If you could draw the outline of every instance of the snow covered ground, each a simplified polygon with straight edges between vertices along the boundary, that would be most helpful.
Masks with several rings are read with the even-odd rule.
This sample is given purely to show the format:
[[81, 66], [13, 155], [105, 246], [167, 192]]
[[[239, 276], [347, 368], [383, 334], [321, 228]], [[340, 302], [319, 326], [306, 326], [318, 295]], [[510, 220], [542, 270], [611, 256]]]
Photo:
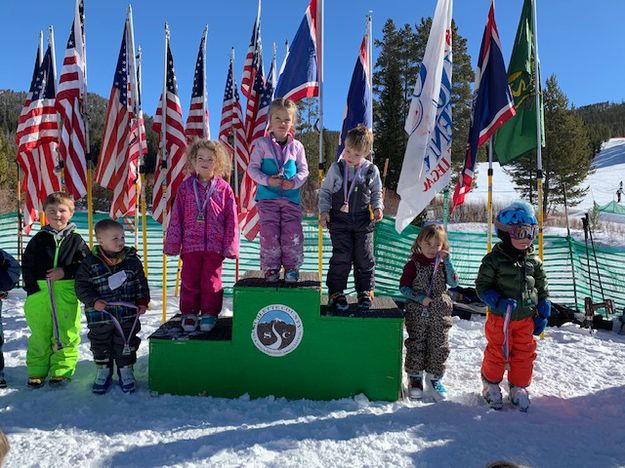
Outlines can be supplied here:
[[[594, 173], [590, 174], [582, 186], [589, 186], [590, 190], [580, 204], [571, 210], [572, 214], [586, 212], [593, 207], [593, 202], [603, 205], [616, 199], [616, 192], [621, 181], [625, 182], [625, 138], [613, 138], [602, 145], [602, 150], [595, 158], [593, 162]], [[498, 163], [493, 163], [493, 199], [495, 203], [505, 203], [521, 197], [515, 190], [512, 180]], [[488, 186], [487, 179], [488, 163], [479, 163], [477, 170], [477, 186], [467, 197], [467, 203], [486, 202]], [[625, 196], [622, 201], [625, 203]]]
[[[482, 467], [491, 462], [503, 459], [530, 466], [560, 467], [581, 466], [606, 467], [625, 466], [625, 337], [606, 331], [592, 335], [574, 325], [550, 330], [538, 346], [530, 412], [525, 415], [509, 407], [499, 412], [488, 409], [478, 396], [480, 363], [484, 345], [483, 320], [463, 321], [456, 319], [450, 333], [451, 350], [446, 378], [450, 399], [438, 404], [401, 401], [393, 403], [368, 401], [364, 396], [327, 402], [266, 398], [252, 401], [245, 396], [235, 400], [204, 397], [151, 396], [147, 387], [147, 340], [141, 346], [136, 372], [140, 387], [134, 395], [125, 395], [116, 387], [102, 397], [89, 392], [94, 372], [85, 332], [75, 379], [65, 389], [26, 389], [25, 351], [28, 333], [22, 310], [24, 294], [14, 290], [4, 305], [6, 374], [11, 388], [0, 390], [0, 423], [13, 446], [5, 464], [10, 467], [45, 466], [298, 466], [315, 467], [338, 466], [451, 466]], [[141, 336], [145, 338], [159, 326], [160, 304], [155, 300], [152, 311], [145, 316]], [[160, 291], [153, 290], [153, 296], [160, 298]]]

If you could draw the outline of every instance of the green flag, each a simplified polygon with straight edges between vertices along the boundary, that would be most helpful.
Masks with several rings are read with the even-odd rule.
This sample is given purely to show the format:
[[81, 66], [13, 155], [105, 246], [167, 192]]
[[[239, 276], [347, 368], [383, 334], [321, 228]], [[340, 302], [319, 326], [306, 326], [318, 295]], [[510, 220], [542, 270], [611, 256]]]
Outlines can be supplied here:
[[[508, 80], [514, 100], [516, 115], [508, 120], [496, 133], [494, 139], [494, 150], [500, 164], [506, 164], [523, 155], [537, 147], [537, 130], [535, 84], [533, 71], [535, 58], [533, 42], [534, 38], [532, 19], [532, 0], [525, 0], [516, 36], [508, 71]], [[542, 146], [544, 146], [544, 127], [542, 101], [541, 96], [541, 134]], [[540, 78], [540, 69], [538, 74]]]

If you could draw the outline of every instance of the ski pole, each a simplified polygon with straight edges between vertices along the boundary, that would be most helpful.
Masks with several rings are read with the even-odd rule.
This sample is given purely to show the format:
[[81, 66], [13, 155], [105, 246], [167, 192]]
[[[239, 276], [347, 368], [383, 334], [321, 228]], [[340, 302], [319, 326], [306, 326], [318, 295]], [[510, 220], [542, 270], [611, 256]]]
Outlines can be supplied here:
[[585, 238], [585, 245], [587, 265], [588, 280], [589, 282], [590, 295], [591, 301], [593, 296], [592, 279], [590, 263], [590, 256], [588, 246], [588, 228], [589, 230], [588, 221], [588, 214], [581, 218], [583, 226]]
[[[430, 297], [432, 293], [433, 285], [434, 280], [441, 261], [440, 254], [435, 257], [434, 269], [432, 274], [432, 278], [430, 284], [427, 295], [426, 297]], [[421, 317], [423, 318], [427, 318], [429, 317], [429, 313], [428, 306], [422, 306], [422, 310]]]
[[53, 347], [53, 349], [55, 352], [63, 348], [63, 346], [60, 340], [60, 335], [58, 321], [57, 311], [53, 288], [53, 281], [49, 278], [46, 279], [48, 289], [51, 307], [51, 313], [53, 328], [53, 332], [55, 340]]
[[506, 311], [504, 321], [504, 342], [502, 346], [503, 356], [504, 354], [505, 364], [506, 370], [510, 370], [509, 353], [509, 325], [511, 318], [512, 308], [509, 304], [506, 308]]
[[[124, 345], [122, 353], [124, 355], [129, 355], [131, 352], [129, 341], [132, 336], [137, 323], [139, 318], [139, 314], [135, 314], [135, 319], [131, 328], [128, 338], [127, 339], [125, 335], [121, 324], [117, 318], [109, 312], [105, 310], [104, 312], [110, 317], [112, 322], [114, 326], [117, 330], [124, 341]], [[117, 301], [107, 303], [107, 306], [119, 306], [126, 307], [137, 310], [138, 308], [136, 305], [128, 302]]]
[[605, 296], [603, 287], [597, 258], [596, 253], [593, 236], [592, 234], [592, 230], [590, 226], [590, 223], [588, 223], [588, 228], [593, 254], [594, 259], [598, 278], [601, 294], [602, 299], [605, 303]]

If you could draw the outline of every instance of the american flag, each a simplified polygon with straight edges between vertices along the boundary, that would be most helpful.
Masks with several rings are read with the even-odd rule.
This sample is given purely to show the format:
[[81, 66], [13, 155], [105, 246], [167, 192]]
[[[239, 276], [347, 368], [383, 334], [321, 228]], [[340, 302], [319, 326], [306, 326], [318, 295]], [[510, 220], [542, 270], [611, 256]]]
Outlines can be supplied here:
[[[239, 224], [243, 233], [249, 240], [253, 240], [259, 231], [258, 216], [255, 200], [256, 186], [253, 180], [248, 176], [247, 171], [250, 155], [243, 125], [241, 105], [233, 71], [233, 61], [231, 58], [225, 89], [219, 137], [220, 141], [233, 153], [234, 149], [229, 140], [231, 137], [236, 139], [236, 165], [244, 173], [237, 199]], [[239, 177], [236, 169], [234, 177]]]
[[136, 185], [138, 177], [138, 162], [141, 152], [139, 123], [135, 117], [135, 111], [132, 96], [137, 81], [133, 63], [133, 57], [132, 42], [129, 38], [129, 24], [127, 19], [125, 27], [112, 88], [110, 94], [100, 154], [94, 180], [102, 186], [113, 191], [113, 196], [110, 214], [111, 218], [116, 219], [135, 212], [137, 198]]
[[19, 118], [16, 136], [16, 143], [18, 147], [17, 156], [17, 161], [23, 173], [23, 190], [25, 194], [25, 202], [26, 210], [24, 214], [24, 222], [26, 233], [29, 234], [32, 224], [39, 219], [38, 210], [40, 205], [38, 196], [39, 176], [37, 169], [37, 159], [38, 152], [35, 148], [38, 139], [41, 110], [39, 96], [41, 92], [44, 72], [41, 67], [40, 58], [40, 49], [38, 48], [33, 74], [28, 94]]
[[[162, 130], [165, 134], [165, 148], [160, 147], [161, 157], [157, 162], [155, 173], [155, 180], [153, 189], [152, 216], [156, 221], [166, 226], [168, 221], [171, 206], [176, 192], [185, 175], [186, 155], [186, 145], [181, 107], [179, 98], [172, 54], [169, 45], [169, 31], [166, 30], [167, 48], [166, 96], [161, 95], [160, 100], [161, 104], [158, 108], [153, 123], [153, 130], [160, 135]], [[164, 103], [167, 108], [164, 129], [163, 128], [162, 107]], [[161, 136], [159, 141], [163, 141]]]
[[205, 29], [200, 45], [195, 68], [192, 94], [189, 113], [187, 119], [185, 133], [187, 139], [187, 143], [191, 143], [194, 139], [199, 138], [210, 139], [209, 116], [206, 104], [205, 81], [205, 56], [206, 38], [207, 30]]
[[254, 25], [253, 30], [244, 65], [243, 75], [241, 85], [241, 90], [244, 96], [249, 99], [252, 93], [252, 87], [256, 77], [256, 75], [261, 65], [259, 65], [262, 60], [262, 48], [260, 34], [261, 1], [262, 0], [258, 0], [258, 5], [257, 16]]
[[84, 5], [83, 0], [77, 0], [74, 19], [68, 41], [59, 83], [59, 89], [56, 102], [56, 107], [62, 119], [62, 124], [60, 138], [60, 158], [64, 161], [66, 191], [72, 195], [74, 199], [79, 199], [87, 193], [86, 132], [83, 106], [85, 97], [86, 83], [86, 60], [84, 40]]
[[255, 118], [253, 121], [253, 129], [251, 137], [250, 148], [253, 148], [256, 140], [266, 135], [266, 133], [269, 123], [268, 115], [274, 95], [274, 91], [276, 82], [276, 59], [274, 55], [267, 79], [263, 85], [263, 80], [257, 79], [261, 74], [259, 73], [255, 82], [255, 92], [260, 96], [259, 103]]

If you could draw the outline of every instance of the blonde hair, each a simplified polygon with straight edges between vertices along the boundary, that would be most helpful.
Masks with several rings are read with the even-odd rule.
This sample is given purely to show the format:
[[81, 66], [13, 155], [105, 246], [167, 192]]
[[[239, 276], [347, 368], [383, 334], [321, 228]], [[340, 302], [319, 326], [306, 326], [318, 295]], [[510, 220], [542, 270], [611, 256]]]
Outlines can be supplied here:
[[10, 447], [8, 440], [4, 433], [0, 430], [0, 467], [3, 465], [3, 461], [6, 455], [9, 451]]
[[348, 131], [345, 141], [345, 145], [348, 145], [358, 152], [370, 154], [373, 146], [373, 134], [369, 128], [362, 124], [360, 124]]
[[279, 98], [272, 101], [271, 107], [269, 113], [270, 125], [273, 116], [276, 111], [281, 110], [286, 110], [291, 118], [291, 124], [294, 128], [297, 118], [297, 107], [294, 101], [289, 99]]
[[231, 163], [229, 155], [221, 144], [217, 141], [202, 139], [198, 139], [189, 146], [187, 150], [187, 158], [189, 163], [192, 164], [196, 161], [198, 153], [200, 149], [206, 149], [213, 152], [215, 156], [215, 166], [214, 175], [223, 177], [224, 178], [229, 178], [231, 171]]
[[75, 211], [75, 206], [73, 198], [67, 193], [63, 192], [55, 192], [48, 195], [45, 200], [43, 204], [44, 211], [51, 205], [65, 205], [69, 207], [72, 213]]
[[449, 250], [449, 243], [448, 239], [447, 234], [443, 226], [436, 224], [431, 224], [422, 228], [415, 240], [411, 249], [412, 253], [422, 253], [419, 244], [423, 242], [426, 242], [431, 239], [434, 238], [442, 243], [442, 250]]

